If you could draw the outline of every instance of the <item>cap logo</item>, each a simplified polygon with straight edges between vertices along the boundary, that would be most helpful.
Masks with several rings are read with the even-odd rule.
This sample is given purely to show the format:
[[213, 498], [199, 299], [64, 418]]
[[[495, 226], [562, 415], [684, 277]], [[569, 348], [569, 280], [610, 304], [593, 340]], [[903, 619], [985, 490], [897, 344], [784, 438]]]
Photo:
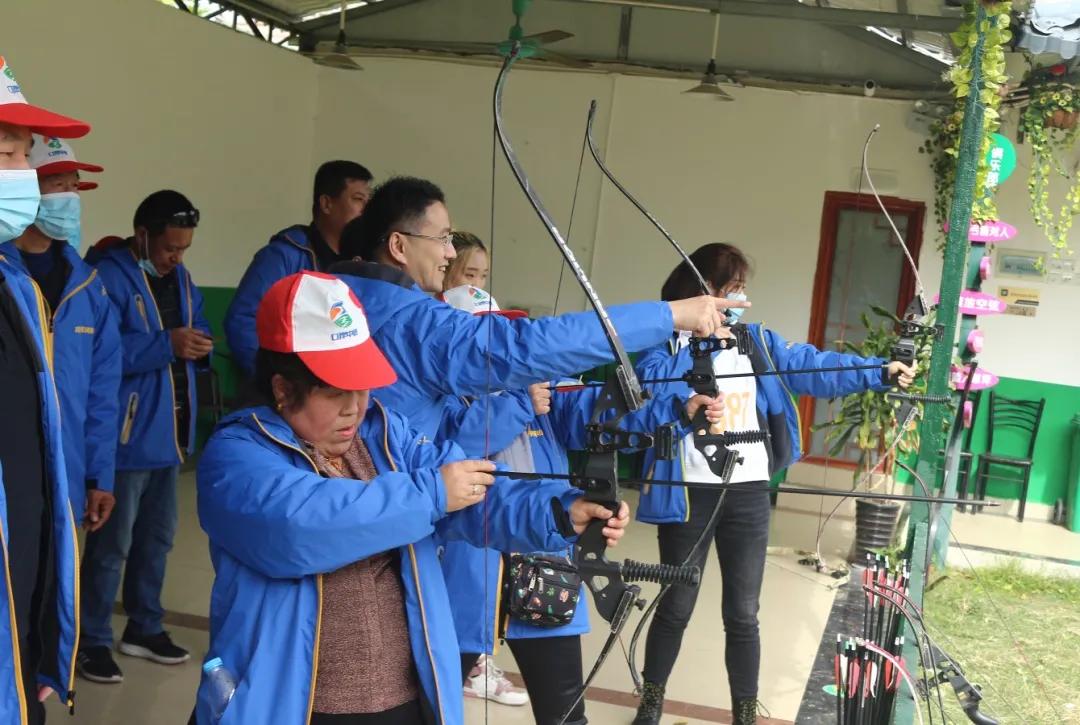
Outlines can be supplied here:
[[5, 59], [0, 55], [0, 67], [4, 76], [11, 81], [11, 84], [7, 85], [7, 90], [13, 94], [19, 94], [21, 91], [20, 87], [15, 78], [13, 71], [10, 66], [8, 66]]
[[50, 137], [52, 138], [47, 139], [47, 147], [54, 149], [62, 149], [63, 145], [60, 140], [54, 137]]
[[329, 316], [336, 326], [343, 328], [348, 328], [353, 324], [353, 320], [345, 309], [344, 302], [338, 301], [332, 304], [329, 311]]

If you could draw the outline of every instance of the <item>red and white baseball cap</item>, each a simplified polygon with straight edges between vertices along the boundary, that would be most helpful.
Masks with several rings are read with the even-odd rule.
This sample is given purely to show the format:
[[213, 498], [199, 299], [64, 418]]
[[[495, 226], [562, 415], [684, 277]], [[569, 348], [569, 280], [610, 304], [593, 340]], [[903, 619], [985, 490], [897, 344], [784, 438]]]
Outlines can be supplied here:
[[84, 122], [58, 114], [30, 104], [26, 100], [11, 68], [4, 57], [0, 54], [0, 122], [18, 126], [28, 127], [32, 132], [53, 136], [68, 138], [79, 138], [90, 132], [90, 126]]
[[498, 314], [509, 319], [519, 319], [527, 317], [528, 313], [522, 310], [501, 310], [489, 293], [482, 289], [469, 285], [463, 285], [444, 292], [439, 298], [451, 306], [475, 315], [491, 313]]
[[343, 390], [367, 390], [390, 385], [397, 380], [396, 374], [371, 336], [362, 305], [344, 282], [333, 276], [312, 272], [301, 272], [283, 278], [270, 287], [260, 303], [256, 319], [257, 335], [260, 347], [274, 352], [296, 353], [308, 368], [324, 383]]
[[[39, 180], [48, 176], [75, 171], [84, 171], [96, 173], [104, 171], [102, 166], [87, 163], [78, 161], [70, 144], [58, 138], [34, 134], [34, 141], [29, 157], [30, 167], [36, 170]], [[94, 182], [80, 180], [78, 187], [80, 191], [88, 190], [97, 188], [98, 184]]]

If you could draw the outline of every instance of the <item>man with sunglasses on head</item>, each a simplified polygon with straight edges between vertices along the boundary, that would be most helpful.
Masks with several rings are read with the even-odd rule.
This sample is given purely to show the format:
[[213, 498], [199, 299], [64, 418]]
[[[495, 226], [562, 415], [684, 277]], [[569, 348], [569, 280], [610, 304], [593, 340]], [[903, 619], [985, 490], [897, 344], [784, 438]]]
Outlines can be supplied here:
[[88, 536], [82, 568], [82, 638], [77, 664], [80, 675], [94, 682], [115, 683], [124, 679], [110, 652], [113, 642], [111, 615], [125, 561], [123, 603], [129, 621], [118, 644], [119, 652], [163, 664], [178, 664], [190, 658], [186, 650], [174, 644], [162, 627], [163, 611], [160, 600], [167, 555], [172, 546], [177, 520], [177, 478], [180, 464], [193, 448], [197, 405], [195, 390], [196, 366], [206, 367], [213, 347], [210, 329], [202, 313], [202, 298], [182, 262], [199, 221], [199, 210], [181, 193], [165, 189], [150, 195], [139, 205], [134, 218], [134, 236], [100, 252], [97, 267], [119, 319], [123, 366], [120, 394], [120, 430], [116, 464], [115, 509], [104, 527]]

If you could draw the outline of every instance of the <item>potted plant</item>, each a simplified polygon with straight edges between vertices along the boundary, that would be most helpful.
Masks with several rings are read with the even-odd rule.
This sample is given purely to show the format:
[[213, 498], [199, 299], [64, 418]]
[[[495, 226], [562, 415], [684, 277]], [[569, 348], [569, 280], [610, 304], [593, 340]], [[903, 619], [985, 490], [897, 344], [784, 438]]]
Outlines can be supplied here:
[[[842, 399], [839, 411], [834, 419], [814, 426], [814, 430], [825, 430], [829, 457], [836, 457], [851, 443], [861, 451], [853, 482], [862, 490], [894, 493], [897, 488], [897, 458], [917, 451], [919, 443], [919, 430], [913, 423], [901, 432], [900, 403], [887, 399], [883, 393], [869, 391], [851, 394]], [[856, 539], [850, 560], [857, 563], [865, 559], [865, 552], [891, 546], [902, 506], [898, 502], [876, 499], [856, 498]], [[867, 332], [862, 342], [838, 341], [841, 350], [861, 356], [889, 359], [892, 348], [899, 338], [895, 330], [899, 320], [895, 315], [879, 307], [873, 306], [874, 321], [866, 312], [860, 318]], [[918, 372], [910, 392], [925, 392], [932, 342], [928, 338], [920, 343], [917, 356]]]
[[[1050, 241], [1054, 258], [1073, 254], [1069, 248], [1068, 239], [1074, 216], [1080, 212], [1080, 177], [1071, 166], [1065, 165], [1070, 161], [1080, 127], [1080, 90], [1065, 82], [1062, 68], [1062, 74], [1042, 74], [1044, 81], [1030, 84], [1029, 101], [1021, 113], [1019, 130], [1023, 138], [1030, 144], [1032, 156], [1028, 180], [1028, 188], [1032, 218]], [[1052, 209], [1050, 200], [1051, 184], [1057, 177], [1066, 183], [1065, 197], [1059, 209]]]

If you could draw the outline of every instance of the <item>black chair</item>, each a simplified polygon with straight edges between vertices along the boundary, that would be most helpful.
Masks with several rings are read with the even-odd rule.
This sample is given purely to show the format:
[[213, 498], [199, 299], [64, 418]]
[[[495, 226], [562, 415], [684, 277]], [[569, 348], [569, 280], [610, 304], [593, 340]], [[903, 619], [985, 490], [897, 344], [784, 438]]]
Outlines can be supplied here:
[[[985, 500], [989, 471], [991, 466], [1011, 467], [1018, 470], [1022, 477], [1019, 481], [1021, 488], [1018, 513], [1018, 521], [1023, 521], [1037, 435], [1045, 405], [1045, 399], [1033, 400], [1010, 399], [990, 391], [990, 411], [987, 450], [980, 457], [976, 474], [976, 499]], [[1016, 430], [1029, 437], [1026, 457], [1019, 457], [994, 453], [994, 435], [996, 430], [1008, 428]]]
[[[977, 419], [981, 397], [981, 392], [977, 391], [970, 393], [969, 398], [973, 405], [972, 412], [972, 424], [964, 432], [958, 473], [957, 490], [957, 498], [963, 499], [967, 498], [973, 463], [974, 455], [971, 451], [971, 442]], [[960, 513], [966, 512], [967, 506], [961, 504], [956, 507]], [[942, 466], [944, 462], [945, 449], [940, 449], [937, 454], [942, 457]]]
[[217, 372], [212, 368], [197, 369], [195, 380], [196, 392], [198, 404], [198, 411], [208, 413], [212, 424], [215, 425], [225, 413], [226, 409], [220, 387]]

